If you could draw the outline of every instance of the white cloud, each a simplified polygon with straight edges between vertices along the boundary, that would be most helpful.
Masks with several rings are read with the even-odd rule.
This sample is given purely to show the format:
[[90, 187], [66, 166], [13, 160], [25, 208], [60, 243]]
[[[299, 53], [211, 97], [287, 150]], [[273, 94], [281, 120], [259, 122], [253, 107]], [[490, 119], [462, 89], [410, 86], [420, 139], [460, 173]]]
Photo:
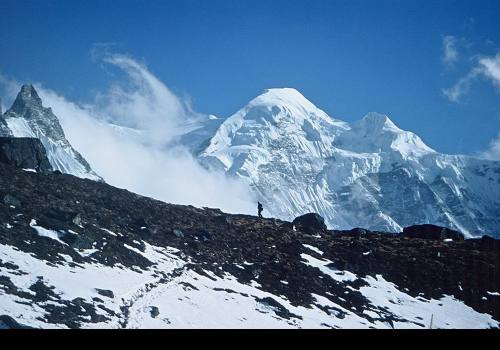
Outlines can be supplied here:
[[0, 72], [0, 93], [1, 91], [0, 97], [2, 98], [1, 102], [2, 112], [6, 110], [9, 103], [13, 102], [20, 89], [21, 84], [13, 78], [7, 77]]
[[442, 90], [443, 94], [452, 102], [459, 102], [463, 96], [469, 92], [473, 82], [479, 78], [485, 78], [500, 90], [500, 52], [493, 56], [482, 56], [476, 59], [474, 67], [470, 70], [468, 74], [459, 79], [452, 87]]
[[[204, 168], [184, 148], [169, 146], [169, 142], [180, 132], [183, 122], [202, 117], [195, 113], [143, 65], [128, 56], [107, 54], [101, 59], [105, 62], [119, 68], [125, 75], [126, 79], [114, 83], [108, 91], [96, 95], [92, 103], [82, 105], [69, 101], [59, 94], [39, 84], [35, 84], [45, 106], [50, 106], [58, 117], [69, 141], [87, 160], [96, 172], [112, 185], [168, 202], [220, 208], [225, 211], [239, 213], [254, 213], [254, 201], [247, 185], [234, 178], [227, 177], [224, 173], [210, 171]], [[0, 80], [5, 90], [19, 92], [19, 84], [13, 80]]]
[[131, 58], [123, 55], [106, 54], [101, 60], [119, 68], [125, 72], [129, 79], [126, 85], [118, 83], [113, 84], [109, 91], [103, 94], [98, 94], [95, 103], [100, 113], [107, 116], [111, 121], [146, 131], [151, 141], [164, 143], [169, 141], [174, 134], [178, 132], [177, 127], [184, 119], [197, 116], [186, 107], [185, 103], [176, 96], [143, 65]]
[[442, 44], [443, 48], [443, 52], [442, 61], [447, 64], [450, 65], [454, 63], [459, 59], [458, 46], [459, 39], [458, 39], [454, 36], [448, 35], [443, 38]]
[[459, 102], [462, 97], [463, 96], [468, 93], [473, 82], [480, 73], [480, 70], [477, 69], [473, 69], [465, 76], [461, 78], [451, 87], [447, 89], [442, 90], [443, 94], [452, 102]]
[[488, 149], [480, 154], [481, 157], [487, 159], [500, 161], [500, 133], [499, 133], [496, 138], [491, 141]]
[[490, 57], [484, 57], [479, 59], [479, 66], [483, 75], [491, 81], [496, 87], [500, 89], [500, 52], [495, 55], [496, 56]]

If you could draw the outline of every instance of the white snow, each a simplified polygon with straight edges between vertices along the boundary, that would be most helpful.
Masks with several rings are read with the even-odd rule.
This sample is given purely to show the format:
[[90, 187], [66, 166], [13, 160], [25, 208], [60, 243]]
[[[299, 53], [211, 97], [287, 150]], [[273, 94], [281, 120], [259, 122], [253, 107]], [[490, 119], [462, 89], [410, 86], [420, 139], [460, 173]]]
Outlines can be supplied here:
[[307, 265], [318, 268], [322, 273], [330, 277], [336, 281], [340, 282], [353, 281], [357, 279], [356, 275], [348, 271], [337, 270], [326, 266], [333, 263], [329, 260], [325, 259], [320, 260], [306, 254], [301, 254], [301, 258], [307, 261]]
[[[361, 312], [369, 318], [362, 317], [332, 302], [324, 296], [313, 294], [315, 301], [311, 307], [292, 306], [286, 298], [262, 291], [259, 284], [254, 281], [247, 285], [238, 282], [235, 277], [227, 273], [221, 278], [208, 271], [201, 275], [184, 268], [189, 258], [183, 260], [176, 256], [178, 249], [156, 247], [145, 243], [145, 252], [140, 253], [156, 264], [152, 268], [141, 272], [118, 265], [112, 268], [95, 263], [78, 264], [73, 266], [48, 264], [27, 253], [19, 251], [8, 245], [0, 245], [0, 261], [17, 263], [20, 271], [0, 270], [0, 275], [9, 277], [16, 287], [33, 294], [28, 288], [37, 280], [37, 276], [43, 276], [43, 283], [55, 287], [54, 291], [62, 298], [68, 300], [80, 297], [91, 303], [94, 296], [103, 300], [103, 306], [116, 312], [118, 316], [110, 316], [110, 321], [103, 323], [83, 323], [82, 328], [120, 328], [125, 322], [127, 328], [319, 328], [327, 327], [346, 328], [391, 328], [389, 324], [376, 319], [385, 312], [391, 312], [399, 321], [394, 322], [395, 328], [427, 328], [432, 314], [436, 327], [454, 328], [499, 327], [488, 315], [477, 313], [459, 301], [447, 296], [439, 300], [429, 300], [413, 298], [399, 290], [381, 277], [364, 279], [370, 284], [358, 289], [375, 306]], [[0, 313], [12, 316], [21, 323], [44, 328], [66, 328], [61, 324], [48, 324], [36, 318], [46, 315], [40, 305], [30, 305], [15, 303], [27, 301], [0, 291]], [[337, 280], [336, 272], [324, 266], [329, 261], [316, 259], [304, 254], [307, 263], [318, 267], [323, 273]], [[278, 315], [279, 310], [272, 305], [258, 301], [270, 297], [285, 310], [296, 316], [288, 319]], [[96, 288], [114, 291], [114, 298], [102, 297], [97, 293]], [[155, 319], [150, 315], [153, 305], [159, 309], [159, 314]], [[339, 280], [348, 281], [358, 277], [348, 272], [343, 272], [351, 278]], [[124, 318], [121, 307], [128, 308], [128, 318]], [[180, 268], [183, 272], [175, 277], [171, 273]], [[329, 314], [323, 311], [324, 307], [332, 308]], [[72, 259], [68, 256], [64, 256], [69, 264]], [[104, 315], [104, 311], [97, 308], [97, 312]], [[158, 282], [166, 276], [166, 282]], [[58, 301], [49, 301], [57, 306]], [[21, 271], [30, 273], [19, 275]]]
[[307, 244], [303, 244], [303, 246], [321, 255], [325, 254], [322, 251], [315, 247]]
[[[494, 321], [490, 315], [478, 313], [458, 300], [450, 296], [445, 296], [438, 300], [433, 299], [427, 300], [423, 298], [414, 298], [405, 293], [401, 292], [394, 284], [387, 281], [381, 276], [377, 274], [376, 278], [369, 276], [365, 278], [369, 286], [361, 287], [359, 291], [381, 310], [385, 307], [393, 313], [400, 316], [403, 320], [395, 322], [395, 328], [420, 328], [419, 324], [423, 324], [424, 328], [428, 328], [430, 323], [431, 316], [433, 315], [433, 328], [471, 328], [498, 327], [498, 322]], [[413, 324], [406, 321], [414, 322]]]
[[37, 226], [37, 224], [36, 220], [32, 219], [30, 223], [30, 225], [36, 232], [39, 236], [50, 238], [64, 245], [68, 244], [64, 242], [60, 239], [60, 235], [58, 232], [51, 230], [46, 229], [40, 226]]

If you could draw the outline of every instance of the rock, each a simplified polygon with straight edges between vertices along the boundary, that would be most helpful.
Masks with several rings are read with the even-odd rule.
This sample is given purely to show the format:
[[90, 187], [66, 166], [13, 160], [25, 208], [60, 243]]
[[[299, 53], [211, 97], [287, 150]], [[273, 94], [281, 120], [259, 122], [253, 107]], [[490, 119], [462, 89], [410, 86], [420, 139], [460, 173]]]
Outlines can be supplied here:
[[199, 232], [199, 236], [202, 241], [207, 242], [205, 241], [210, 241], [212, 239], [211, 235], [208, 231], [204, 230], [202, 230]]
[[0, 315], [0, 329], [29, 329], [33, 328], [19, 323], [16, 320], [11, 317], [7, 315]]
[[144, 230], [147, 229], [148, 225], [144, 218], [135, 218], [130, 222], [128, 226], [133, 230], [136, 231]]
[[39, 139], [33, 138], [24, 138], [0, 137], [0, 162], [24, 169], [33, 169], [40, 172], [48, 172], [52, 170], [52, 168], [48, 160], [45, 149]]
[[76, 235], [68, 233], [67, 232], [63, 238], [63, 241], [69, 244], [72, 248], [77, 249], [92, 249], [94, 246], [94, 242], [95, 242], [94, 238], [90, 235], [86, 234], [87, 235]]
[[482, 250], [496, 250], [500, 249], [500, 240], [494, 238], [488, 235], [484, 235], [478, 240], [480, 241], [480, 245]]
[[228, 225], [232, 224], [233, 221], [232, 220], [229, 216], [223, 215], [217, 215], [215, 218], [216, 222], [219, 223], [223, 224]]
[[353, 236], [364, 235], [367, 233], [367, 230], [360, 228], [354, 228], [345, 232]]
[[95, 289], [97, 292], [99, 294], [106, 297], [110, 298], [114, 298], [114, 294], [113, 291], [109, 290], [95, 288]]
[[72, 223], [78, 226], [81, 226], [82, 222], [82, 220], [80, 214], [78, 214], [73, 218], [72, 222], [74, 222]]
[[184, 237], [184, 233], [180, 230], [178, 229], [174, 229], [173, 232], [174, 235], [179, 238], [183, 238]]
[[151, 306], [150, 309], [150, 313], [152, 318], [156, 318], [159, 314], [159, 308], [155, 306]]
[[16, 207], [21, 206], [21, 202], [15, 197], [9, 194], [6, 194], [3, 199], [3, 203], [8, 206], [14, 206]]
[[415, 225], [403, 228], [403, 235], [412, 238], [430, 239], [437, 240], [449, 239], [458, 240], [464, 240], [464, 235], [457, 231], [451, 229], [430, 224], [425, 224], [421, 225]]
[[323, 217], [316, 213], [309, 213], [298, 217], [294, 219], [292, 223], [296, 228], [301, 227], [305, 228], [309, 230], [317, 230], [324, 231], [328, 230]]
[[48, 229], [57, 230], [64, 230], [68, 226], [77, 225], [81, 225], [82, 222], [80, 214], [76, 212], [64, 210], [57, 208], [51, 208], [46, 211], [39, 217], [37, 221], [39, 225]]

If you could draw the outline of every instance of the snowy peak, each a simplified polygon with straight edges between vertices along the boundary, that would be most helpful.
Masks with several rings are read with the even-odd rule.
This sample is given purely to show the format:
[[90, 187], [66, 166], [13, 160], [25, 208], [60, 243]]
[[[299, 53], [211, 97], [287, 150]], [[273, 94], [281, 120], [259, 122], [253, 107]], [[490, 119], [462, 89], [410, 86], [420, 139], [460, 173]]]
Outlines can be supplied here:
[[309, 163], [310, 157], [319, 158], [331, 156], [331, 144], [336, 135], [349, 128], [347, 124], [333, 119], [307, 99], [295, 89], [289, 88], [266, 89], [261, 95], [253, 99], [245, 106], [221, 123], [209, 141], [205, 144], [205, 148], [200, 154], [204, 162], [209, 160], [210, 166], [214, 166], [231, 172], [248, 174], [257, 170], [258, 166], [280, 159], [287, 164]]
[[415, 134], [411, 132], [403, 130], [396, 126], [388, 116], [374, 112], [370, 112], [360, 120], [351, 124], [351, 129], [339, 137], [339, 144], [342, 144], [342, 148], [357, 152], [367, 152], [371, 153], [390, 152], [403, 158], [420, 157], [427, 154], [436, 152], [429, 147]]
[[266, 89], [263, 93], [252, 100], [243, 108], [234, 115], [249, 120], [253, 120], [257, 122], [271, 122], [278, 123], [285, 122], [285, 124], [294, 123], [302, 125], [305, 121], [308, 124], [312, 123], [331, 124], [335, 121], [305, 97], [297, 90], [293, 88], [273, 88]]
[[43, 103], [36, 90], [32, 85], [23, 85], [12, 106], [2, 117], [0, 123], [0, 136], [15, 137], [29, 137], [38, 138], [42, 143], [46, 151], [50, 162], [54, 170], [84, 178], [88, 178], [94, 180], [102, 180], [91, 168], [88, 163], [79, 152], [74, 149], [66, 138], [64, 131], [59, 122], [58, 118], [54, 114], [51, 108], [44, 108]]
[[359, 127], [362, 127], [368, 130], [375, 130], [377, 131], [384, 130], [403, 131], [397, 127], [388, 116], [378, 113], [374, 112], [370, 112], [364, 116], [361, 120], [353, 124]]
[[11, 108], [5, 113], [4, 118], [12, 132], [12, 136], [17, 137], [36, 137], [40, 138], [41, 134], [49, 137], [54, 140], [65, 140], [65, 135], [57, 117], [53, 113], [51, 108], [45, 108], [42, 101], [34, 87], [31, 85], [23, 85], [14, 102]]
[[298, 110], [307, 111], [314, 111], [318, 108], [300, 93], [299, 91], [293, 88], [273, 88], [269, 89], [265, 89], [263, 93], [252, 100], [247, 106], [271, 106], [294, 108]]

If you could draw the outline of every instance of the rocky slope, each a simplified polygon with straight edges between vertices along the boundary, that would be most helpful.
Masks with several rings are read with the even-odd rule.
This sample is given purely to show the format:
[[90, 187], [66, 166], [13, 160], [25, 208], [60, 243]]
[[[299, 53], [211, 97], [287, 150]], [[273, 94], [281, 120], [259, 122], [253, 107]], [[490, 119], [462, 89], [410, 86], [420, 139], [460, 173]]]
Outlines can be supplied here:
[[2, 115], [0, 113], [0, 136], [9, 137], [28, 137], [40, 139], [47, 153], [50, 164], [53, 168], [62, 172], [85, 178], [102, 181], [102, 179], [91, 168], [87, 161], [82, 157], [80, 153], [73, 148], [66, 138], [58, 119], [54, 114], [50, 107], [46, 108], [42, 105], [42, 101], [35, 89], [32, 85], [23, 85], [11, 108]]
[[292, 223], [271, 218], [261, 219], [251, 216], [226, 214], [216, 209], [167, 204], [101, 183], [58, 173], [33, 173], [0, 162], [0, 327], [27, 326], [49, 328], [225, 327], [236, 328], [268, 327], [383, 328], [467, 328], [500, 327], [500, 242], [490, 238], [464, 240], [447, 233], [422, 237], [413, 229], [407, 234], [393, 234], [361, 230], [341, 231], [326, 230], [316, 216], [308, 216]]
[[500, 235], [500, 162], [479, 159], [467, 156], [442, 154], [430, 148], [416, 134], [399, 129], [387, 116], [371, 112], [358, 122], [348, 123], [330, 117], [294, 89], [270, 89], [254, 99], [235, 114], [224, 120], [212, 120], [208, 130], [203, 122], [198, 128], [182, 137], [180, 141], [190, 148], [205, 166], [220, 170], [245, 181], [265, 207], [268, 215], [290, 220], [303, 212], [316, 212], [324, 216], [329, 227], [339, 229], [362, 227], [380, 231], [399, 232], [405, 226], [428, 223], [444, 226], [461, 231], [468, 236]]

